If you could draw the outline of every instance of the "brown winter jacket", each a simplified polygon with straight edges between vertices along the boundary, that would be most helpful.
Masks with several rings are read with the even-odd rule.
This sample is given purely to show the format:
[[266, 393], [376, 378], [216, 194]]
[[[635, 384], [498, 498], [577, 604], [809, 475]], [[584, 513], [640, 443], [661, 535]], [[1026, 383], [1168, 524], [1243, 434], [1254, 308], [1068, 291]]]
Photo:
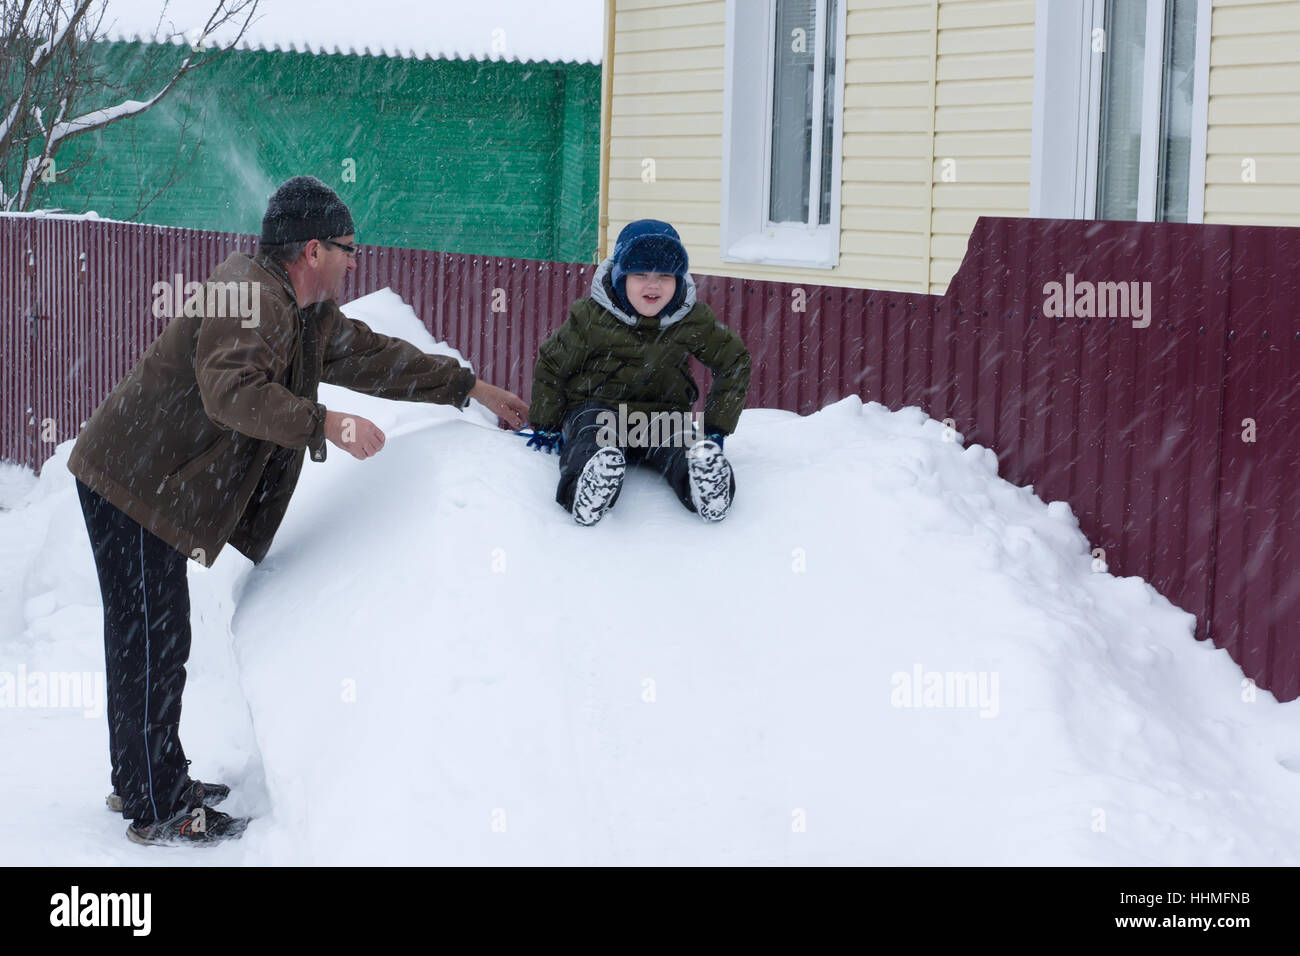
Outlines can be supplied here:
[[[213, 272], [207, 282], [256, 282], [260, 284], [258, 321], [212, 314], [174, 317], [129, 373], [102, 402], [76, 441], [67, 466], [78, 479], [154, 534], [206, 567], [211, 565], [227, 541], [255, 562], [262, 561], [284, 516], [308, 447], [315, 461], [325, 461], [324, 406], [315, 401], [320, 381], [383, 398], [464, 406], [476, 377], [452, 358], [426, 354], [403, 340], [385, 336], [344, 315], [333, 300], [300, 309], [286, 271], [267, 257], [234, 253]], [[211, 310], [215, 297], [208, 295], [202, 311]]]

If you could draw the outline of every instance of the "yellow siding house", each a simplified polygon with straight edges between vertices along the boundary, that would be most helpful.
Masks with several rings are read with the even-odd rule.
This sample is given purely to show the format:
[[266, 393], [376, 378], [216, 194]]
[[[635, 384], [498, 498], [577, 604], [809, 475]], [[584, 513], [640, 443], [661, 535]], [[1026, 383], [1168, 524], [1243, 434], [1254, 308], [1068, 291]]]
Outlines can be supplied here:
[[607, 0], [600, 253], [607, 255], [622, 225], [645, 216], [669, 220], [681, 231], [696, 272], [891, 289], [941, 292], [960, 261], [977, 215], [1300, 225], [1300, 0], [705, 0], [669, 4], [654, 0]]

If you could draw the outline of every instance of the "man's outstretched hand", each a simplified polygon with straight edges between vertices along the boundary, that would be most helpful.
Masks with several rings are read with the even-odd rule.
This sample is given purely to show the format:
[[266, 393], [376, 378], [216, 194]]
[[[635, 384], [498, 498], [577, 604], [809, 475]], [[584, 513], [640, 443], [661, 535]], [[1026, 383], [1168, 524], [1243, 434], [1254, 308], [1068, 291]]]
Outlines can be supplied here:
[[506, 426], [512, 429], [520, 429], [528, 419], [529, 405], [512, 392], [489, 384], [478, 379], [468, 395], [484, 405], [497, 415]]
[[385, 443], [385, 435], [374, 423], [360, 416], [335, 412], [326, 410], [324, 432], [327, 440], [351, 454], [358, 459], [365, 459], [372, 456], [382, 449]]
[[[377, 454], [384, 446], [386, 438], [384, 434], [373, 422], [358, 415], [353, 415], [326, 410], [324, 431], [326, 439], [359, 459], [363, 460]], [[508, 391], [478, 380], [468, 394], [498, 415], [501, 420], [513, 429], [521, 428], [527, 420], [529, 407], [520, 397]]]

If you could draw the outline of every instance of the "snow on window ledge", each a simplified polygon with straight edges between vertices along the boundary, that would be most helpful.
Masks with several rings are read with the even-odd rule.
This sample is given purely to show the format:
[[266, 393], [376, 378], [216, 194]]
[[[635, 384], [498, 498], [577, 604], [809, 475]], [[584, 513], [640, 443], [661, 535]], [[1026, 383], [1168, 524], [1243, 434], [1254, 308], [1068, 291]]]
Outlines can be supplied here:
[[831, 226], [811, 227], [792, 224], [771, 224], [760, 231], [742, 235], [724, 246], [721, 256], [722, 261], [755, 264], [810, 268], [832, 269], [838, 265], [838, 246], [836, 231]]

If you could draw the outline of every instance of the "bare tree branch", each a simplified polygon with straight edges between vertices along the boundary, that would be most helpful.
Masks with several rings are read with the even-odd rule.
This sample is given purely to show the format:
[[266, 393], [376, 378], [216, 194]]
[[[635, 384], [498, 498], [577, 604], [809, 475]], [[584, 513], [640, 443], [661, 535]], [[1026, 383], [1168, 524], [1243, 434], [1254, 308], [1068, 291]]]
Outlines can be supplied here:
[[[46, 137], [46, 144], [40, 156], [28, 160], [25, 167], [22, 181], [19, 192], [19, 208], [27, 208], [35, 175], [50, 161], [58, 141], [53, 134]], [[60, 108], [55, 120], [54, 128], [55, 130], [67, 109], [67, 99], [60, 101]]]
[[[62, 8], [61, 3], [47, 1], [45, 7], [38, 13], [38, 23], [33, 33], [41, 33], [42, 18], [47, 17], [51, 38], [49, 42], [40, 44], [31, 56], [28, 69], [23, 72], [23, 85], [11, 108], [6, 121], [0, 125], [0, 156], [4, 153], [15, 128], [15, 119], [25, 111], [35, 81], [75, 34], [76, 27], [89, 9], [93, 0], [80, 0], [66, 24], [60, 27], [58, 21]], [[26, 11], [30, 4], [25, 2], [24, 8], [14, 25], [14, 41], [19, 40], [26, 26]]]
[[[117, 87], [91, 53], [104, 39], [105, 0], [0, 0], [0, 209], [28, 209], [40, 191], [38, 177], [53, 162], [59, 150], [77, 137], [147, 112], [174, 91], [182, 77], [223, 57], [245, 37], [260, 0], [216, 0], [204, 25], [187, 36], [190, 48], [179, 65], [166, 69], [165, 78], [151, 91]], [[160, 64], [186, 34], [162, 28], [168, 6], [164, 3], [153, 38], [160, 54], [148, 62]], [[5, 177], [18, 181], [14, 192], [6, 192]], [[214, 44], [210, 38], [218, 32], [226, 32], [229, 38]], [[95, 106], [111, 96], [121, 99], [109, 106]]]

